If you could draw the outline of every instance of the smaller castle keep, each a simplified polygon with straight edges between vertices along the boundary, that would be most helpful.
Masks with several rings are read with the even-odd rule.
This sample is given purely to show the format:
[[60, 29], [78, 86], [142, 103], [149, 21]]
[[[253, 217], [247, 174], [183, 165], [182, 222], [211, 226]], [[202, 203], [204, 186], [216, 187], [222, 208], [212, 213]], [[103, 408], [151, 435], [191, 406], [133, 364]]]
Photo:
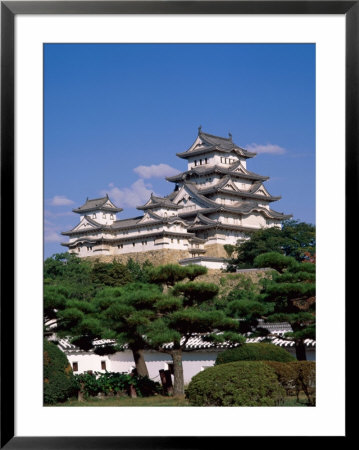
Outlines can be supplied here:
[[80, 215], [80, 222], [71, 230], [61, 233], [69, 238], [69, 242], [61, 244], [81, 257], [95, 257], [106, 262], [116, 258], [125, 262], [129, 257], [141, 262], [147, 259], [158, 264], [173, 262], [184, 264], [195, 263], [205, 265], [210, 268], [220, 268], [224, 266], [225, 251], [224, 244], [235, 244], [239, 241], [246, 239], [245, 233], [267, 227], [280, 226], [282, 221], [291, 217], [270, 208], [270, 203], [278, 200], [282, 197], [270, 195], [263, 183], [270, 178], [247, 170], [247, 160], [257, 155], [244, 149], [233, 143], [231, 134], [226, 138], [203, 133], [200, 126], [197, 138], [188, 150], [176, 154], [181, 158], [187, 160], [187, 170], [174, 176], [165, 178], [175, 184], [173, 192], [164, 197], [152, 195], [145, 204], [136, 208], [144, 213], [137, 217], [119, 220], [117, 216], [123, 210], [115, 205], [108, 196], [96, 199], [87, 199], [85, 203], [72, 211]]

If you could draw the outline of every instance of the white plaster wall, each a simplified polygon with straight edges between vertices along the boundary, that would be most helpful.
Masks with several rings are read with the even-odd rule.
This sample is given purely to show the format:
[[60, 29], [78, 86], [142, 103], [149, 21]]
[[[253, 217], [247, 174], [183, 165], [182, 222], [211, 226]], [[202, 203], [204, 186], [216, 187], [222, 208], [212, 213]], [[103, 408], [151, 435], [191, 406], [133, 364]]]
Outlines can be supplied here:
[[166, 217], [175, 216], [176, 214], [176, 210], [164, 208], [163, 207], [161, 208], [155, 208], [150, 211], [152, 211], [156, 214], [162, 217]]
[[243, 226], [248, 226], [256, 228], [266, 227], [267, 223], [266, 224], [266, 220], [261, 214], [257, 212], [254, 212], [251, 214], [243, 217], [243, 221], [242, 219]]
[[235, 206], [241, 199], [237, 197], [233, 196], [232, 196], [229, 194], [225, 194], [221, 193], [223, 194], [216, 194], [211, 197], [211, 200], [215, 201], [218, 204], [222, 205]]
[[[85, 214], [98, 223], [111, 225], [116, 219], [117, 221], [117, 215], [114, 213], [96, 210], [97, 211], [92, 211]], [[84, 215], [81, 215], [81, 221], [84, 217]], [[95, 213], [96, 217], [93, 217]], [[112, 214], [112, 218], [111, 220], [111, 216]]]
[[[315, 347], [311, 348], [307, 348], [306, 351], [306, 357], [308, 361], [315, 361], [316, 359], [316, 351]], [[295, 348], [293, 347], [282, 347], [295, 357], [296, 355]]]
[[[101, 361], [106, 361], [106, 365], [107, 371], [114, 372], [121, 372], [130, 373], [135, 366], [133, 356], [131, 351], [128, 350], [123, 352], [118, 352], [112, 355], [107, 355], [103, 356], [90, 353], [65, 353], [70, 363], [77, 362], [79, 371], [74, 373], [80, 374], [89, 370], [100, 372], [105, 372], [101, 370]], [[183, 359], [184, 381], [187, 385], [193, 376], [208, 367], [213, 366], [218, 354], [222, 350], [204, 351], [197, 350], [192, 352], [183, 352]], [[144, 355], [150, 378], [156, 381], [160, 382], [159, 373], [161, 369], [168, 370], [168, 363], [172, 363], [172, 359], [169, 354], [152, 351], [146, 351]], [[315, 361], [315, 348], [307, 348], [306, 353], [308, 361]], [[282, 347], [294, 356], [295, 356], [295, 349], [291, 347]]]
[[252, 187], [252, 183], [249, 181], [245, 179], [235, 179], [234, 183], [238, 189], [244, 191], [242, 190], [247, 191]]
[[105, 371], [101, 369], [101, 361], [106, 361], [106, 367], [107, 371], [111, 371], [111, 363], [109, 359], [109, 355], [97, 355], [90, 352], [86, 353], [66, 353], [67, 358], [73, 367], [73, 362], [78, 362], [78, 371], [73, 374], [80, 374], [90, 370], [99, 372], [104, 373]]
[[[195, 262], [196, 265], [198, 265], [206, 267], [210, 269], [215, 269], [219, 270], [221, 269], [225, 269], [227, 265], [226, 263], [211, 261], [197, 261], [199, 262]], [[195, 263], [191, 261], [189, 260], [185, 262], [180, 265], [184, 266], [188, 265]]]
[[[202, 165], [203, 166], [208, 165], [206, 166], [215, 165], [214, 160], [213, 153], [208, 153], [210, 154], [202, 154], [188, 159], [188, 169], [186, 170], [190, 170], [192, 168], [197, 167]], [[207, 164], [205, 161], [206, 157], [207, 159]], [[196, 166], [195, 161], [197, 161], [197, 165]], [[201, 161], [202, 159], [202, 164], [200, 163]]]
[[[78, 370], [76, 374], [83, 373], [90, 370], [103, 373], [106, 371], [101, 370], [101, 361], [106, 361], [106, 365], [107, 371], [130, 373], [135, 366], [134, 360], [131, 351], [126, 351], [122, 352], [118, 352], [112, 355], [102, 356], [91, 353], [79, 354], [66, 354], [70, 363], [78, 362]], [[206, 367], [213, 366], [215, 362], [218, 352], [183, 352], [183, 358], [184, 380], [186, 384], [190, 382], [191, 378]], [[149, 373], [149, 377], [160, 383], [159, 370], [163, 369], [167, 371], [169, 363], [172, 363], [172, 359], [169, 354], [157, 352], [145, 352], [145, 360]]]

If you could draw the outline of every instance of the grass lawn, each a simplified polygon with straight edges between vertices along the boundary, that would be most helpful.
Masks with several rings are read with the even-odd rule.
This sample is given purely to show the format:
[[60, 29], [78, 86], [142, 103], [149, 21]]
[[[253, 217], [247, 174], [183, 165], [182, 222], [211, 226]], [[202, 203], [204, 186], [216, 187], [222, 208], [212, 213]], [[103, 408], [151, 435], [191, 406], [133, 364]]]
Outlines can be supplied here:
[[150, 406], [148, 407], [157, 406], [173, 406], [177, 407], [182, 406], [189, 406], [188, 401], [182, 397], [169, 397], [157, 395], [157, 396], [140, 398], [120, 397], [96, 398], [90, 398], [80, 403], [77, 399], [71, 399], [64, 403], [58, 404], [55, 406], [73, 406], [77, 407], [90, 406], [102, 407], [135, 406]]
[[[158, 395], [157, 396], [142, 398], [112, 397], [100, 399], [101, 398], [90, 398], [80, 403], [77, 399], [71, 399], [64, 403], [58, 404], [55, 406], [85, 407], [89, 406], [102, 407], [116, 407], [141, 406], [139, 407], [147, 406], [151, 407], [162, 406], [173, 407], [190, 406], [187, 400], [182, 397], [167, 397]], [[306, 402], [305, 397], [301, 397], [298, 404], [295, 397], [286, 397], [283, 406], [288, 407], [299, 407], [306, 406]]]

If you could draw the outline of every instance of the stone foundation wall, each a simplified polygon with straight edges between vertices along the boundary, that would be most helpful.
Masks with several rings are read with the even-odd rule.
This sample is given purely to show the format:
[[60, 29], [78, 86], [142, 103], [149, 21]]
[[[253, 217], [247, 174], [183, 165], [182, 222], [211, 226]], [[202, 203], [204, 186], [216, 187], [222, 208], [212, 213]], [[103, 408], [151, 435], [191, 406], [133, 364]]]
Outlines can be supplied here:
[[[126, 263], [131, 258], [135, 261], [142, 264], [148, 259], [152, 264], [157, 265], [176, 263], [180, 260], [185, 258], [189, 258], [193, 255], [186, 250], [166, 249], [161, 249], [157, 250], [152, 250], [144, 252], [135, 252], [123, 254], [109, 255], [94, 255], [83, 258], [90, 261], [110, 262], [116, 259], [122, 263]], [[212, 244], [205, 247], [206, 252], [202, 255], [204, 256], [220, 257], [229, 258], [222, 244]]]
[[211, 244], [209, 245], [204, 247], [206, 251], [207, 252], [203, 255], [205, 256], [220, 257], [228, 258], [228, 256], [225, 250], [224, 249], [223, 245], [219, 244]]
[[172, 263], [176, 264], [179, 260], [191, 257], [190, 253], [186, 250], [162, 249], [158, 250], [155, 250], [143, 252], [136, 252], [123, 254], [113, 255], [101, 255], [91, 256], [83, 258], [90, 261], [111, 262], [115, 259], [121, 263], [125, 263], [131, 258], [135, 261], [142, 264], [147, 260], [156, 265], [168, 264]]

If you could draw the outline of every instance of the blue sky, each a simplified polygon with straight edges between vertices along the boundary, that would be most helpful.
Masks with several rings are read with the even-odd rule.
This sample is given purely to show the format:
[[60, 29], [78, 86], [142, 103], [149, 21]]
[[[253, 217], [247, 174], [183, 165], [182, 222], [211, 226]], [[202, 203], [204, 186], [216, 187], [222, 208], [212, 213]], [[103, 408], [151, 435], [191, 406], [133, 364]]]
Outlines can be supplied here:
[[282, 199], [271, 206], [278, 211], [293, 214], [293, 218], [315, 224], [315, 45], [301, 44], [45, 44], [44, 49], [44, 183], [45, 257], [67, 250], [59, 244], [68, 239], [59, 232], [70, 229], [78, 223], [79, 216], [71, 211], [89, 198], [99, 197], [106, 193], [124, 210], [117, 218], [124, 218], [141, 215], [135, 207], [146, 202], [151, 192], [161, 195], [169, 194], [175, 185], [164, 180], [164, 176], [186, 170], [186, 161], [176, 157], [176, 153], [186, 150], [196, 138], [198, 126], [205, 132], [222, 136], [232, 135], [235, 143], [258, 153], [255, 158], [248, 160], [247, 169], [271, 177], [265, 184], [271, 195], [281, 195]]

